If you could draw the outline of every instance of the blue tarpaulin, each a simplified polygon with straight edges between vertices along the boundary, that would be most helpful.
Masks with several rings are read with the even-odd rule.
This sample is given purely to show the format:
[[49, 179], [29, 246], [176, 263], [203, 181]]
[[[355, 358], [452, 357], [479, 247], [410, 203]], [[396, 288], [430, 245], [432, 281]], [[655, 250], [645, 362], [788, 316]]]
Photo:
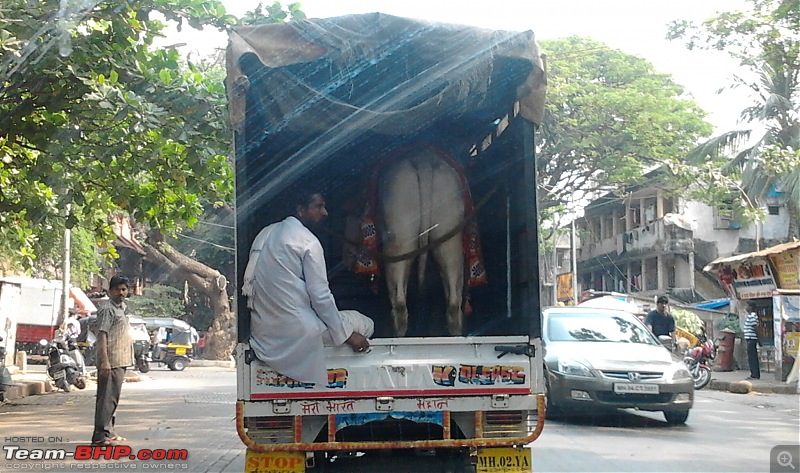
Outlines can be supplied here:
[[703, 309], [718, 309], [730, 305], [730, 299], [726, 298], [718, 299], [706, 301], [699, 303], [693, 304], [692, 307]]

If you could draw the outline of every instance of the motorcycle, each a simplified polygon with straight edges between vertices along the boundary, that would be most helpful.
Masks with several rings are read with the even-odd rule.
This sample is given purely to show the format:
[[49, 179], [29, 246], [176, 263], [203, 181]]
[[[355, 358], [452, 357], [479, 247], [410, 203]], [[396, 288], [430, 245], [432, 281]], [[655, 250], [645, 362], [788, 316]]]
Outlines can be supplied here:
[[710, 340], [709, 340], [703, 331], [698, 337], [699, 341], [698, 345], [687, 349], [684, 355], [683, 361], [693, 378], [695, 389], [701, 389], [707, 385], [711, 379], [711, 369], [708, 363], [716, 357], [716, 345]]
[[[0, 393], [4, 392], [13, 384], [10, 372], [5, 364], [6, 353], [7, 353], [5, 345], [0, 345]], [[0, 337], [0, 342], [3, 342], [3, 337]]]
[[73, 386], [83, 390], [86, 386], [86, 373], [84, 360], [80, 350], [73, 339], [66, 339], [62, 337], [58, 337], [49, 343], [44, 339], [39, 342], [47, 351], [47, 373], [57, 387], [68, 393]]

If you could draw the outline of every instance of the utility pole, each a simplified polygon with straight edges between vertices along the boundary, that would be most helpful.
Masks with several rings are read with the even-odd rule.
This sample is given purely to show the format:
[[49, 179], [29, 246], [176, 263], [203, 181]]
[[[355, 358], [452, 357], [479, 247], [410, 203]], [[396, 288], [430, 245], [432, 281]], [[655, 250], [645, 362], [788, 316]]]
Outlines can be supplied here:
[[[70, 289], [71, 289], [70, 278], [70, 274], [71, 270], [70, 266], [71, 248], [71, 231], [65, 224], [64, 239], [64, 249], [62, 267], [62, 301], [61, 324], [65, 322], [69, 315]], [[66, 210], [65, 223], [69, 216], [70, 206], [67, 205]]]
[[570, 257], [572, 278], [572, 291], [573, 305], [578, 305], [578, 283], [577, 260], [577, 239], [575, 221], [574, 216], [571, 222], [570, 243], [570, 249], [571, 253]]

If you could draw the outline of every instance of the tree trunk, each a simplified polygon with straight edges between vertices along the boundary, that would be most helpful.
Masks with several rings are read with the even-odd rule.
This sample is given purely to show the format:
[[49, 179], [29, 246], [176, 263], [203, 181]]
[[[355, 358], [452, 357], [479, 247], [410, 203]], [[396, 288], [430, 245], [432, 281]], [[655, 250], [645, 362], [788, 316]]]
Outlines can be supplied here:
[[800, 231], [798, 219], [798, 216], [800, 216], [800, 207], [796, 201], [791, 197], [792, 193], [789, 193], [790, 197], [787, 202], [787, 209], [789, 220], [788, 237], [787, 241], [790, 241], [800, 239]]
[[205, 358], [220, 360], [229, 360], [235, 346], [236, 334], [236, 320], [231, 308], [228, 295], [226, 290], [227, 280], [220, 272], [182, 254], [160, 239], [160, 235], [155, 232], [150, 232], [147, 242], [143, 244], [147, 255], [147, 260], [166, 269], [172, 274], [183, 278], [193, 287], [205, 294], [209, 299], [214, 316], [214, 321], [206, 336], [206, 351]]

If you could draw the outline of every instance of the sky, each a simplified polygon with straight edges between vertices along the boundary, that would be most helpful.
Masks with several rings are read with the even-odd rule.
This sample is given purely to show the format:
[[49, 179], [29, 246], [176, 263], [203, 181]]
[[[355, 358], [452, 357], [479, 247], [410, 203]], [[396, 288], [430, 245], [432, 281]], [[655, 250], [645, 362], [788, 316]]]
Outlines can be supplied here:
[[[643, 0], [453, 0], [302, 0], [301, 8], [309, 18], [324, 18], [349, 14], [379, 11], [384, 13], [434, 21], [463, 24], [502, 30], [532, 30], [538, 40], [560, 38], [575, 35], [590, 37], [616, 49], [645, 58], [652, 63], [658, 72], [669, 73], [709, 114], [708, 119], [719, 132], [736, 128], [739, 112], [751, 102], [743, 91], [729, 90], [717, 95], [719, 89], [729, 84], [739, 69], [736, 63], [721, 52], [689, 51], [681, 41], [665, 40], [668, 22], [678, 19], [701, 21], [721, 11], [745, 9], [745, 0], [675, 0], [665, 1]], [[185, 28], [181, 40], [189, 44], [189, 48], [201, 51], [226, 47], [226, 38], [223, 34], [188, 32], [191, 28]], [[223, 0], [229, 12], [238, 16], [258, 6], [259, 0]], [[264, 4], [271, 4], [273, 0], [264, 0]]]

